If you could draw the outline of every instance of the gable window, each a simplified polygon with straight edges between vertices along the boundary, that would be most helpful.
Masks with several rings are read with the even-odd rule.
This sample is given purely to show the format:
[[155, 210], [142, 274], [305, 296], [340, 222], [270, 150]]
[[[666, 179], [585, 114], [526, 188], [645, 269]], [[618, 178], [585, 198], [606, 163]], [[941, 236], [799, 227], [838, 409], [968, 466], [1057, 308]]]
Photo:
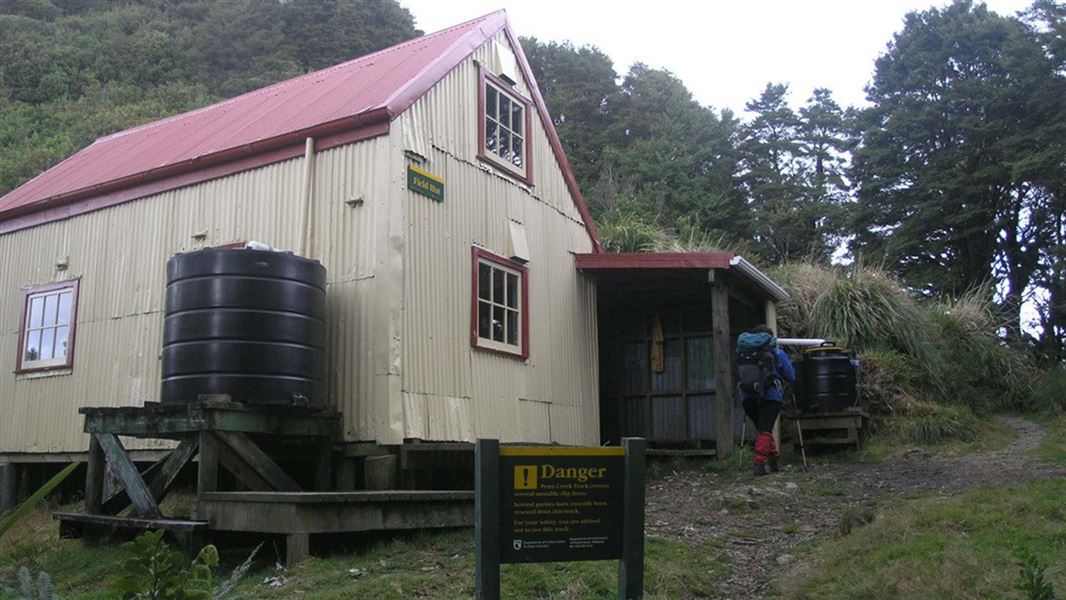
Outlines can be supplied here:
[[501, 257], [479, 248], [473, 248], [472, 318], [471, 343], [474, 347], [511, 355], [522, 358], [528, 357], [529, 340], [528, 329], [528, 285], [526, 268], [521, 264]]
[[25, 372], [66, 369], [72, 366], [78, 290], [79, 280], [69, 281], [30, 288], [23, 290], [17, 372]]
[[532, 146], [530, 138], [531, 103], [519, 95], [508, 82], [482, 69], [480, 73], [479, 119], [480, 157], [527, 184], [532, 184], [530, 153]]

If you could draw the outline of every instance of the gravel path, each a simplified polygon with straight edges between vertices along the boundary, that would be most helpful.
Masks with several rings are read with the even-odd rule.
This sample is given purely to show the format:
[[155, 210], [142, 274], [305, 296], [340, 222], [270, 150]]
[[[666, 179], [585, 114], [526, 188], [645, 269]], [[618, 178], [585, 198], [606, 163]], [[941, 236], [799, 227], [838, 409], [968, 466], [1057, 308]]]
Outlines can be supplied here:
[[807, 473], [786, 466], [782, 473], [761, 478], [742, 478], [710, 472], [684, 470], [657, 479], [648, 486], [647, 532], [655, 537], [685, 540], [699, 547], [711, 540], [724, 542], [723, 557], [730, 564], [733, 573], [716, 592], [722, 598], [742, 600], [772, 597], [777, 575], [793, 561], [792, 549], [820, 533], [839, 528], [842, 514], [849, 509], [856, 514], [872, 511], [896, 497], [910, 493], [931, 491], [949, 495], [977, 488], [1066, 475], [1066, 468], [1039, 464], [1027, 455], [1048, 434], [1041, 425], [1017, 417], [1000, 418], [1019, 435], [1005, 447], [984, 452], [955, 455], [931, 454], [916, 448], [901, 456], [874, 463], [850, 462], [822, 462], [815, 456]]

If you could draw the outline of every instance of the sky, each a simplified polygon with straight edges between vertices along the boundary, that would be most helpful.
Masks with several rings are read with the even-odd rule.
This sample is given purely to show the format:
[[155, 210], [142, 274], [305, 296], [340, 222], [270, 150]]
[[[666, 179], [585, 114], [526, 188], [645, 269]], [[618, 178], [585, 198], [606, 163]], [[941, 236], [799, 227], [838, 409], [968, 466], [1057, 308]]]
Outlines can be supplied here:
[[[872, 76], [875, 59], [882, 53], [908, 12], [951, 4], [946, 0], [612, 0], [399, 0], [414, 15], [416, 26], [428, 33], [504, 8], [517, 35], [548, 41], [570, 41], [577, 45], [594, 45], [610, 56], [621, 75], [636, 61], [674, 72], [686, 85], [700, 103], [717, 109], [728, 108], [743, 116], [745, 103], [757, 96], [768, 82], [790, 84], [790, 102], [795, 106], [803, 105], [816, 87], [828, 87], [842, 106], [862, 106], [865, 102], [864, 88]], [[1013, 14], [1028, 7], [1032, 0], [987, 0], [988, 7], [999, 14]]]

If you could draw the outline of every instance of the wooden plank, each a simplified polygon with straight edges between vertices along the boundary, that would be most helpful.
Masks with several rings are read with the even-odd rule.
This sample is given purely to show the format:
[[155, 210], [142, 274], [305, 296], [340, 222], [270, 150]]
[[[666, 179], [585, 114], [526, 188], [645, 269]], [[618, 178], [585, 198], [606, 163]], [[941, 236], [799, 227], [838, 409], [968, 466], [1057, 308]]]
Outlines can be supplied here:
[[119, 439], [112, 433], [96, 433], [93, 437], [98, 441], [112, 469], [122, 483], [133, 505], [133, 512], [135, 516], [147, 518], [160, 518], [161, 514], [159, 507], [134, 464], [127, 455]]
[[365, 490], [392, 490], [398, 488], [398, 471], [397, 467], [398, 461], [396, 455], [385, 455], [387, 456], [365, 457], [364, 462], [364, 472]]
[[179, 520], [162, 518], [148, 518], [122, 517], [102, 515], [91, 515], [62, 512], [55, 512], [52, 519], [66, 522], [110, 526], [120, 528], [151, 529], [163, 529], [175, 531], [184, 531], [205, 530], [209, 527], [206, 521]]
[[432, 490], [395, 490], [393, 491], [321, 492], [215, 492], [205, 494], [202, 499], [206, 501], [254, 504], [258, 503], [271, 504], [340, 504], [385, 503], [394, 504], [445, 501], [471, 501], [474, 497], [474, 492], [469, 490], [440, 491]]
[[353, 458], [369, 456], [375, 456], [389, 454], [390, 450], [386, 447], [373, 442], [356, 442], [354, 443], [348, 443], [344, 444], [343, 452], [343, 456], [347, 458]]
[[[712, 342], [714, 355], [716, 418], [715, 428], [717, 457], [722, 460], [732, 455], [735, 443], [733, 426], [735, 405], [735, 392], [732, 371], [733, 362], [732, 339], [729, 316], [729, 296], [728, 289], [723, 281], [716, 281], [711, 288], [712, 312]], [[723, 277], [723, 273], [717, 273], [719, 280]]]
[[207, 492], [213, 492], [218, 490], [219, 443], [211, 432], [201, 432], [197, 435], [199, 439], [198, 448], [198, 463], [197, 493], [200, 497]]
[[210, 434], [216, 439], [217, 447], [218, 464], [233, 475], [240, 484], [253, 491], [274, 491], [275, 488], [249, 465], [228, 445], [218, 440], [215, 434]]
[[[174, 480], [182, 468], [189, 462], [196, 451], [198, 444], [195, 438], [187, 438], [181, 442], [179, 446], [162, 459], [154, 463], [142, 474], [142, 478], [148, 482], [148, 488], [158, 504], [170, 488]], [[102, 513], [111, 515], [116, 514], [130, 504], [128, 493], [123, 489], [104, 502]]]
[[237, 404], [196, 403], [183, 405], [160, 405], [140, 407], [80, 409], [85, 416], [84, 430], [89, 433], [101, 432], [138, 437], [160, 437], [167, 438], [184, 437], [183, 434], [207, 430], [216, 430], [270, 434], [282, 436], [335, 437], [339, 429], [339, 416], [336, 412], [320, 413], [275, 409], [267, 407], [247, 407]]
[[243, 433], [222, 431], [216, 431], [215, 435], [231, 449], [249, 466], [275, 490], [284, 491], [301, 491], [300, 486]]
[[85, 500], [86, 512], [90, 514], [102, 514], [104, 475], [106, 464], [106, 459], [99, 442], [94, 435], [90, 435], [85, 492]]

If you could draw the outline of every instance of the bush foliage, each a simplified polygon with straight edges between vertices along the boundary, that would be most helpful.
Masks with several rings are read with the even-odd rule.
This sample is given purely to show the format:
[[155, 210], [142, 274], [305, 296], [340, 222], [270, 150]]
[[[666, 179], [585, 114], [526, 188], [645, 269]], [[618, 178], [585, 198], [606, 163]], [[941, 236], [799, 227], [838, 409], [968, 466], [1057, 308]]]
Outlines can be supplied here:
[[791, 298], [778, 306], [778, 322], [782, 335], [831, 339], [845, 344], [860, 354], [865, 407], [877, 414], [902, 416], [893, 426], [901, 436], [919, 443], [947, 438], [968, 439], [977, 434], [974, 415], [999, 410], [1065, 407], [1066, 374], [1056, 370], [1040, 378], [1025, 352], [1007, 346], [999, 336], [1003, 329], [988, 288], [977, 288], [955, 299], [919, 300], [891, 276], [879, 269], [860, 264], [845, 268], [802, 262], [775, 267], [770, 275], [789, 290]]

